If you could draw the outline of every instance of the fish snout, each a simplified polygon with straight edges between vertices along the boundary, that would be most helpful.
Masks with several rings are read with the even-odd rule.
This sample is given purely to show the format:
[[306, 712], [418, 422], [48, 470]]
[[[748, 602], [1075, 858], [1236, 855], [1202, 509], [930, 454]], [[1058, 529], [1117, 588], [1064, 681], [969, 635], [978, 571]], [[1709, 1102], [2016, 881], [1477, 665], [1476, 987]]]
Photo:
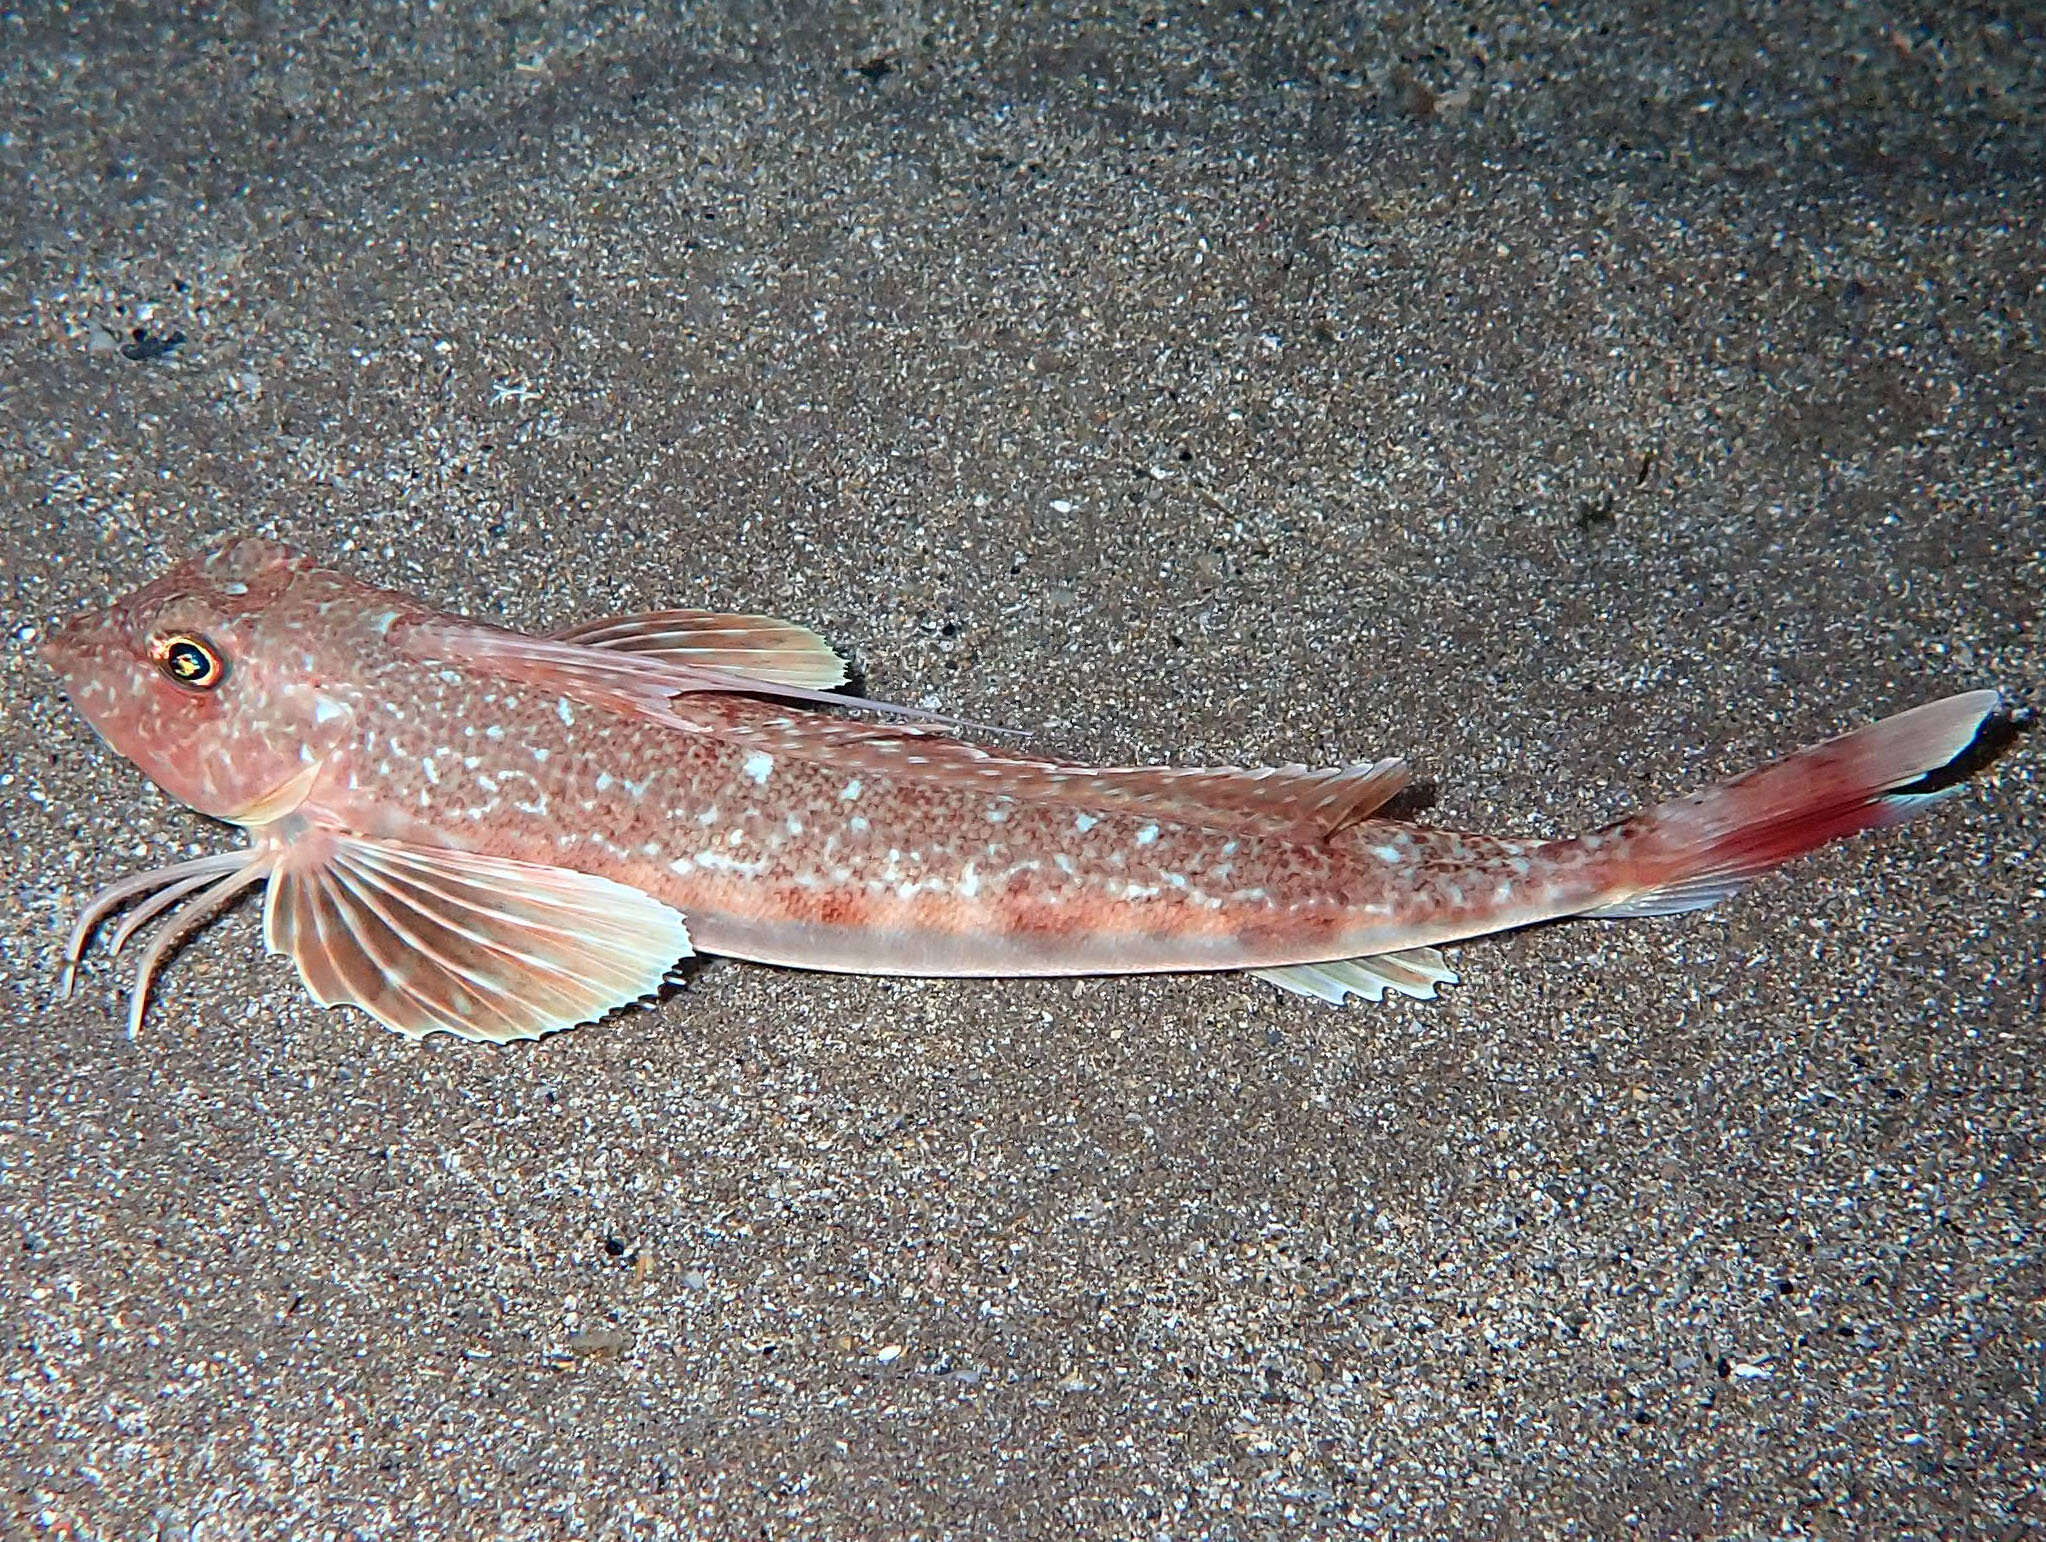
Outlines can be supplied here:
[[80, 616], [73, 616], [50, 630], [35, 646], [36, 655], [49, 667], [60, 675], [68, 675], [79, 659], [81, 635], [85, 629], [82, 624], [87, 618]]
[[65, 645], [61, 633], [57, 632], [46, 636], [35, 644], [35, 653], [48, 668], [61, 675], [67, 674], [67, 663], [72, 655]]
[[45, 665], [58, 675], [68, 689], [82, 676], [93, 671], [96, 661], [103, 659], [107, 639], [103, 615], [86, 612], [74, 615], [57, 625], [35, 644], [35, 652]]

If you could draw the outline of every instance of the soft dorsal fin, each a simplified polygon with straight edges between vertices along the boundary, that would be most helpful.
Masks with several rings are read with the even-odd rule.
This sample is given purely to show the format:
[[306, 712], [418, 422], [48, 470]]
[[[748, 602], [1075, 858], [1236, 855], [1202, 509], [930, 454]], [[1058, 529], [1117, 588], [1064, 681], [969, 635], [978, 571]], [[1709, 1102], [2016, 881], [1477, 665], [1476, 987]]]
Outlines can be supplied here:
[[593, 619], [555, 632], [550, 640], [611, 650], [693, 668], [709, 668], [750, 680], [827, 690], [843, 685], [848, 677], [844, 662], [825, 640], [807, 628], [774, 617], [689, 610], [666, 610]]
[[1320, 771], [1296, 764], [1264, 769], [1153, 766], [1092, 767], [994, 751], [909, 724], [873, 724], [777, 709], [767, 704], [728, 698], [693, 697], [672, 702], [661, 716], [679, 729], [722, 736], [787, 758], [827, 763], [847, 771], [912, 776], [941, 785], [1092, 811], [1129, 813], [1222, 831], [1316, 842], [1372, 813], [1404, 788], [1411, 773], [1398, 758]]

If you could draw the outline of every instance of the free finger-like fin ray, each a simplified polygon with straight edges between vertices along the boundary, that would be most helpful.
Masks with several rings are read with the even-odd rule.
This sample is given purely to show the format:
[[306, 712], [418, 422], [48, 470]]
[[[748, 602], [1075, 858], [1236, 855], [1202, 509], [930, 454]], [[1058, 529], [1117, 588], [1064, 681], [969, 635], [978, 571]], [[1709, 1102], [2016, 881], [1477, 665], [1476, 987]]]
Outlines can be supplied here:
[[262, 881], [268, 871], [267, 864], [261, 857], [244, 856], [243, 864], [181, 901], [152, 936], [138, 963], [131, 992], [127, 1035], [132, 1039], [138, 1036], [146, 1012], [150, 988], [157, 969], [182, 937], [247, 887]]
[[[160, 890], [174, 891], [168, 901], [156, 895], [141, 908], [140, 919], [145, 920], [201, 885], [243, 868], [256, 858], [254, 853], [245, 850], [215, 854], [124, 877], [102, 888], [90, 898], [69, 929], [60, 954], [59, 998], [69, 997], [79, 959], [90, 936], [115, 909], [136, 897]], [[136, 917], [130, 917], [117, 936], [115, 951], [131, 936]]]
[[658, 990], [674, 964], [692, 951], [682, 915], [636, 888], [572, 870], [317, 829], [288, 846], [277, 862], [265, 911], [266, 944], [294, 959], [309, 990], [323, 1005], [354, 1004], [409, 1038], [443, 1030], [464, 1038], [500, 1042], [537, 1037], [585, 1022]]

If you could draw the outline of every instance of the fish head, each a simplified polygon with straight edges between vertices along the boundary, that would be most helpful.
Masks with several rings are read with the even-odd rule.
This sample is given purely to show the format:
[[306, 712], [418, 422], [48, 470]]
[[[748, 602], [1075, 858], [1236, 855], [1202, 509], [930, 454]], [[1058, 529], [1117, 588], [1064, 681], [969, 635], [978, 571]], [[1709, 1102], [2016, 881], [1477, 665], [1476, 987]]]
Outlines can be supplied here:
[[39, 651], [60, 677], [69, 699], [102, 738], [172, 796], [205, 814], [254, 826], [291, 811], [306, 795], [325, 755], [347, 730], [347, 696], [330, 677], [350, 673], [348, 650], [335, 648], [329, 618], [360, 626], [365, 604], [345, 605], [347, 587], [378, 593], [317, 568], [307, 557], [271, 541], [239, 537], [186, 560], [104, 609], [75, 616], [52, 633]]

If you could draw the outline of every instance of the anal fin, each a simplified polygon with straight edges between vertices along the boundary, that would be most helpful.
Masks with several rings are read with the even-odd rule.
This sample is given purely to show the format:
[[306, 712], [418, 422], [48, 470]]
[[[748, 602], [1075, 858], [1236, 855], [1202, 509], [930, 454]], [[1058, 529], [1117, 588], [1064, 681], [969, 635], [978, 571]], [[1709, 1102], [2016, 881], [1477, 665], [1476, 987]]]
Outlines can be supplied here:
[[1373, 1002], [1381, 1001], [1388, 990], [1416, 999], [1434, 999], [1439, 983], [1455, 983], [1459, 977], [1439, 951], [1431, 947], [1417, 947], [1398, 951], [1329, 962], [1256, 969], [1248, 972], [1284, 990], [1339, 1005], [1351, 994]]

